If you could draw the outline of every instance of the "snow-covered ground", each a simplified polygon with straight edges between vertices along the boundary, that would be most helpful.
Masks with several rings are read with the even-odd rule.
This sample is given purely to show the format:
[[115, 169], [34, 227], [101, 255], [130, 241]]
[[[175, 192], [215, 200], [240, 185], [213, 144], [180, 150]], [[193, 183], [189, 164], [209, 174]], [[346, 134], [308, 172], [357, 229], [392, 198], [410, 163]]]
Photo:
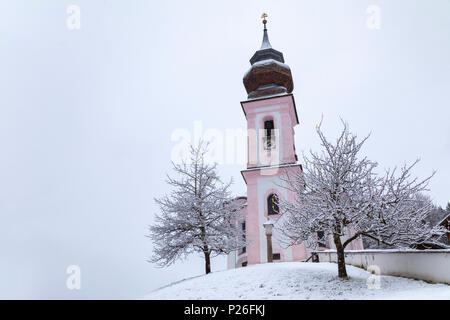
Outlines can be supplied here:
[[370, 273], [362, 269], [347, 265], [347, 272], [350, 278], [348, 281], [337, 279], [337, 265], [333, 263], [317, 263], [285, 262], [278, 263], [254, 265], [243, 268], [216, 272], [206, 275], [180, 281], [154, 291], [146, 296], [145, 299], [263, 299], [443, 299], [450, 300], [450, 286], [445, 284], [431, 284], [421, 281], [398, 277], [386, 276], [379, 276], [379, 289], [367, 287], [377, 287], [373, 283]]

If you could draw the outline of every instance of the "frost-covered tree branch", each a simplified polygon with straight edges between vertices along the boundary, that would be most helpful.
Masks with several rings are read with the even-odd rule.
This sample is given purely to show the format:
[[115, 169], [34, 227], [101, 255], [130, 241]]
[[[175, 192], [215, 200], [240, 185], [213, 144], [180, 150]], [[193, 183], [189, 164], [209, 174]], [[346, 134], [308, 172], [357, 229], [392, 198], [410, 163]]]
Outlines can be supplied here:
[[223, 184], [217, 173], [216, 164], [205, 164], [205, 156], [207, 152], [207, 145], [201, 142], [196, 148], [191, 146], [189, 162], [184, 161], [180, 164], [173, 164], [174, 169], [177, 174], [177, 178], [167, 177], [167, 182], [173, 189], [170, 195], [155, 200], [159, 206], [162, 213], [155, 215], [155, 224], [149, 227], [150, 232], [149, 237], [154, 241], [154, 254], [150, 261], [160, 266], [167, 266], [179, 259], [195, 252], [203, 253], [205, 260], [205, 269], [207, 274], [211, 271], [210, 258], [220, 254], [228, 253], [245, 245], [242, 235], [242, 230], [238, 226], [236, 222], [242, 219], [238, 202], [233, 199], [229, 190], [232, 181]]
[[[280, 205], [285, 216], [284, 223], [278, 228], [291, 241], [291, 245], [313, 238], [316, 232], [320, 231], [332, 236], [337, 251], [339, 277], [347, 278], [345, 267], [344, 249], [352, 241], [362, 236], [368, 237], [384, 243], [400, 247], [407, 247], [427, 242], [435, 242], [444, 230], [440, 227], [431, 227], [424, 221], [433, 206], [430, 200], [421, 194], [425, 191], [432, 176], [422, 180], [412, 177], [411, 172], [418, 161], [398, 169], [388, 170], [381, 176], [374, 171], [378, 164], [360, 155], [360, 151], [368, 136], [358, 141], [357, 136], [350, 133], [347, 123], [343, 122], [343, 130], [334, 144], [327, 140], [321, 129], [321, 123], [315, 128], [321, 141], [322, 153], [310, 152], [310, 157], [304, 156], [304, 171], [284, 178], [289, 189], [295, 194], [294, 202], [282, 201]], [[351, 236], [344, 241], [343, 237], [350, 231]]]

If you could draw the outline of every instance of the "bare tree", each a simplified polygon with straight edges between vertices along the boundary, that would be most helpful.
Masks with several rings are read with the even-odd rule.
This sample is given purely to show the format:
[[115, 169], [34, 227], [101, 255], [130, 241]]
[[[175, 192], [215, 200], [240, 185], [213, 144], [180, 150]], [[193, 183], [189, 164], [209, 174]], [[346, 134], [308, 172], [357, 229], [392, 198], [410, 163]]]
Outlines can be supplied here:
[[149, 227], [150, 237], [154, 242], [154, 254], [150, 261], [160, 266], [168, 266], [179, 258], [184, 257], [191, 253], [198, 252], [203, 253], [205, 261], [205, 272], [209, 273], [211, 269], [211, 258], [217, 255], [230, 252], [244, 246], [242, 232], [237, 223], [241, 216], [239, 204], [231, 197], [229, 189], [232, 181], [226, 184], [222, 183], [217, 173], [216, 164], [209, 164], [205, 162], [205, 156], [207, 152], [207, 145], [201, 142], [195, 148], [191, 146], [190, 161], [179, 164], [172, 163], [174, 170], [180, 176], [176, 179], [168, 177], [167, 183], [174, 188], [170, 195], [155, 200], [160, 208], [161, 214], [155, 216], [155, 224]]
[[[407, 247], [413, 244], [436, 241], [434, 236], [442, 234], [442, 228], [429, 226], [424, 220], [434, 205], [420, 194], [426, 190], [431, 176], [423, 180], [411, 177], [411, 171], [418, 161], [409, 166], [404, 166], [399, 169], [388, 170], [381, 176], [374, 171], [378, 164], [364, 157], [360, 158], [359, 153], [368, 136], [358, 142], [356, 136], [350, 133], [347, 124], [343, 122], [343, 130], [334, 144], [328, 141], [321, 130], [321, 122], [316, 128], [323, 149], [321, 153], [311, 152], [309, 158], [304, 156], [304, 171], [284, 178], [287, 182], [287, 186], [295, 195], [294, 202], [282, 201], [280, 206], [285, 215], [284, 223], [277, 227], [289, 240], [292, 245], [304, 241], [313, 242], [314, 234], [320, 231], [332, 236], [336, 248], [338, 261], [338, 277], [347, 279], [344, 250], [350, 242], [362, 236], [368, 237], [382, 243], [399, 247]], [[352, 235], [345, 237], [347, 231]]]

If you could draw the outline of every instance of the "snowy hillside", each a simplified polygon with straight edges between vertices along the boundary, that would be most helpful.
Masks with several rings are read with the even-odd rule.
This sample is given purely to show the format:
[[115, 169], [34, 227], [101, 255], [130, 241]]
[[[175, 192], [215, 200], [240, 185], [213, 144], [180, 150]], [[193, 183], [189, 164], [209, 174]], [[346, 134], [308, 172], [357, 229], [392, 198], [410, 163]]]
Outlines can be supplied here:
[[450, 286], [443, 284], [430, 284], [420, 281], [398, 277], [384, 276], [380, 277], [379, 289], [368, 289], [367, 280], [372, 275], [365, 270], [350, 266], [346, 266], [350, 280], [344, 281], [337, 278], [337, 265], [330, 263], [315, 263], [285, 262], [279, 263], [255, 265], [242, 268], [217, 272], [181, 281], [154, 291], [145, 297], [145, 299], [446, 299], [450, 300]]

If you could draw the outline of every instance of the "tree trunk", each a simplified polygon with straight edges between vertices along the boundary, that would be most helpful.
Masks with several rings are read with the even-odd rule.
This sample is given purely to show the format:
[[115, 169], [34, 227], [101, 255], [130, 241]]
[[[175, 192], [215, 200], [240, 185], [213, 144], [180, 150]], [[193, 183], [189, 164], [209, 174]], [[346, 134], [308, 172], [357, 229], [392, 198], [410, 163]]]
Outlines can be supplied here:
[[211, 267], [210, 256], [210, 252], [208, 251], [204, 251], [205, 261], [205, 273], [207, 274], [211, 272]]
[[203, 243], [203, 251], [205, 258], [205, 273], [207, 274], [211, 272], [210, 253], [210, 251], [205, 239], [206, 239], [206, 232], [205, 227], [200, 227], [201, 233], [201, 239]]
[[339, 278], [348, 279], [345, 262], [344, 248], [341, 241], [340, 237], [337, 233], [333, 235], [335, 246], [336, 246], [337, 256], [338, 272], [338, 276]]

